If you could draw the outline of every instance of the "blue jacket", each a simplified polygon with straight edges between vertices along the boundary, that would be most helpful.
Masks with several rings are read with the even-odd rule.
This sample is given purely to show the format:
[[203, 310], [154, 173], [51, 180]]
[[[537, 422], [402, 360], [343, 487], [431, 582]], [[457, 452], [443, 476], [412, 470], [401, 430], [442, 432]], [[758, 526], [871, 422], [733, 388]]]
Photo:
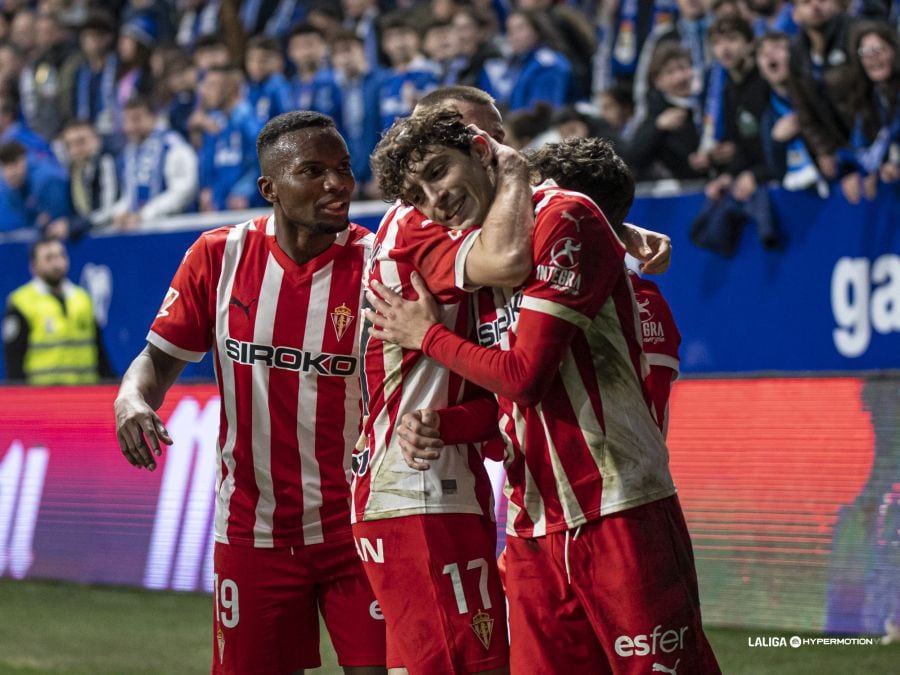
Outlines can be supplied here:
[[523, 56], [510, 59], [491, 59], [485, 63], [480, 80], [480, 87], [493, 95], [500, 105], [505, 107], [508, 112], [532, 109], [537, 101], [544, 101], [554, 106], [560, 106], [570, 102], [571, 80], [571, 65], [565, 56], [546, 47], [540, 47]]
[[48, 159], [55, 162], [55, 157], [49, 144], [44, 138], [33, 131], [23, 122], [14, 122], [8, 126], [4, 133], [0, 137], [1, 142], [16, 141], [24, 145], [28, 153], [29, 157], [34, 157], [41, 160]]
[[283, 74], [275, 73], [261, 82], [248, 82], [247, 88], [246, 99], [253, 109], [260, 123], [264, 125], [268, 120], [292, 109], [291, 100], [291, 86]]
[[340, 97], [340, 116], [336, 121], [339, 131], [346, 141], [351, 160], [351, 164], [355, 179], [360, 183], [370, 180], [372, 176], [369, 158], [380, 137], [382, 129], [382, 123], [379, 106], [380, 92], [384, 71], [377, 69], [352, 82], [338, 76], [338, 82]]
[[431, 62], [424, 59], [420, 59], [412, 64], [408, 70], [400, 73], [390, 68], [386, 73], [381, 83], [380, 104], [382, 128], [387, 128], [398, 118], [410, 116], [414, 104], [404, 98], [403, 93], [411, 85], [418, 99], [438, 86], [437, 70]]
[[329, 116], [336, 120], [339, 116], [339, 103], [340, 95], [334, 71], [327, 67], [321, 67], [313, 77], [307, 80], [301, 80], [297, 75], [290, 81], [291, 91], [291, 109], [300, 110], [312, 110]]
[[251, 207], [261, 206], [265, 203], [257, 189], [259, 170], [255, 144], [261, 126], [248, 102], [242, 100], [229, 114], [219, 111], [215, 113], [220, 119], [221, 128], [217, 134], [204, 134], [200, 152], [200, 189], [212, 188], [214, 206], [218, 210], [225, 210], [227, 197], [234, 196], [247, 198]]
[[[14, 189], [0, 179], [0, 231], [5, 231], [26, 228], [38, 228], [58, 218], [72, 215], [68, 178], [64, 170], [54, 161], [28, 157], [26, 179], [21, 188]], [[37, 223], [41, 215], [43, 223]]]

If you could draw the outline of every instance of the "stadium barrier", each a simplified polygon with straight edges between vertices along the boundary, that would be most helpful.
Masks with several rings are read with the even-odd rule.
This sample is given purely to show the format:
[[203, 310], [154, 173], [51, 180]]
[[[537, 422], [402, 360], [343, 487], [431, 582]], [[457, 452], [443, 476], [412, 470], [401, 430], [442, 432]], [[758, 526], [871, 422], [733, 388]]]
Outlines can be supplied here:
[[[900, 609], [900, 377], [831, 377], [823, 378], [697, 379], [676, 382], [671, 401], [671, 465], [693, 538], [705, 618], [710, 624], [880, 634], [885, 620]], [[155, 589], [211, 590], [216, 435], [220, 401], [213, 384], [175, 385], [159, 413], [176, 443], [162, 456], [156, 471], [136, 470], [123, 459], [115, 439], [113, 414], [114, 386], [0, 389], [0, 576], [139, 586]]]
[[[751, 227], [745, 228], [738, 255], [731, 260], [698, 248], [689, 241], [689, 225], [702, 204], [702, 193], [666, 194], [665, 185], [655, 185], [653, 194], [637, 198], [629, 217], [633, 222], [665, 232], [673, 238], [674, 254], [671, 270], [657, 281], [670, 303], [684, 339], [681, 351], [683, 372], [701, 374], [827, 371], [832, 372], [900, 369], [900, 205], [898, 187], [884, 186], [877, 200], [852, 206], [836, 193], [824, 201], [814, 194], [773, 191], [773, 206], [787, 242], [783, 251], [763, 251]], [[156, 223], [145, 232], [92, 236], [71, 244], [72, 277], [90, 291], [114, 368], [121, 374], [139, 350], [177, 266], [200, 229], [238, 222], [267, 211], [185, 215]], [[25, 242], [0, 242], [0, 295], [5, 295], [28, 278]], [[352, 205], [351, 219], [375, 230], [386, 207], [385, 203], [364, 202]], [[187, 368], [185, 377], [213, 379], [211, 359]]]

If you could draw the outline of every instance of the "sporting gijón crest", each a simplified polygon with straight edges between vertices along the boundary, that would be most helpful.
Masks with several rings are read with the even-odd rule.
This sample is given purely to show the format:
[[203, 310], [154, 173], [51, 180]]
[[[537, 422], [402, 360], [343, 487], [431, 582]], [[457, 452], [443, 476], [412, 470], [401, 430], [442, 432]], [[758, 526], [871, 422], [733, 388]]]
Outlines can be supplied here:
[[337, 338], [339, 342], [355, 319], [351, 309], [344, 302], [341, 305], [335, 308], [331, 314], [332, 321]]

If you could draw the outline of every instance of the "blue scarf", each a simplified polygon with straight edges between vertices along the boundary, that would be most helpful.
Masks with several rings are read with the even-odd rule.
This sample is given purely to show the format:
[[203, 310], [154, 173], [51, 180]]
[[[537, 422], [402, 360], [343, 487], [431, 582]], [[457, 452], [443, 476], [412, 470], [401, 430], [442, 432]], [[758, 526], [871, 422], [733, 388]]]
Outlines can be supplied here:
[[83, 64], [79, 69], [77, 79], [77, 90], [76, 111], [79, 119], [94, 120], [99, 135], [109, 135], [115, 130], [116, 92], [116, 75], [118, 60], [114, 53], [109, 53], [106, 58], [101, 72], [99, 101], [92, 100], [91, 83], [93, 76], [89, 63]]
[[[821, 182], [821, 178], [813, 161], [799, 134], [787, 143], [786, 161], [787, 167], [782, 183], [787, 190], [798, 190], [805, 189]], [[771, 106], [776, 114], [777, 120], [793, 112], [788, 100], [782, 97], [773, 91], [770, 97]], [[821, 192], [821, 185], [818, 186]]]

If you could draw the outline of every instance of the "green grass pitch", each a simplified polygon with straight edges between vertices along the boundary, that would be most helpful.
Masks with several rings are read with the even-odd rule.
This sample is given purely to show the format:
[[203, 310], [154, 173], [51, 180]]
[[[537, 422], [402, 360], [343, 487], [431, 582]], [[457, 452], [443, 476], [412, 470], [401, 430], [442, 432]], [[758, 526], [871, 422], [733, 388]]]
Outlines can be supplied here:
[[[208, 595], [153, 592], [124, 588], [92, 587], [46, 582], [21, 582], [0, 579], [0, 673], [103, 675], [150, 673], [186, 675], [208, 673], [211, 654], [211, 599]], [[863, 646], [783, 647], [762, 648], [748, 646], [748, 639], [758, 637], [792, 636], [787, 630], [709, 628], [708, 633], [726, 675], [855, 675], [895, 675], [900, 673], [900, 644]], [[341, 673], [326, 637], [322, 646], [323, 668], [313, 672], [328, 675]]]

